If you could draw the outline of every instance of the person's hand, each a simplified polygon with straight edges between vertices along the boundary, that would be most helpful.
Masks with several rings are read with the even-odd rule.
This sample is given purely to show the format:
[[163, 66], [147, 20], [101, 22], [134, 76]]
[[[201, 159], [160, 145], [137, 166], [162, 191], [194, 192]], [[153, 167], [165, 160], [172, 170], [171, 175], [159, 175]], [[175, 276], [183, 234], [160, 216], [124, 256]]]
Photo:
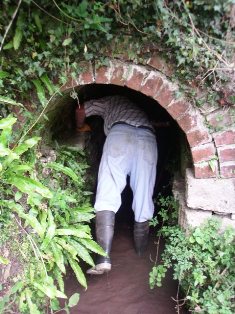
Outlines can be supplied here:
[[91, 131], [91, 129], [89, 125], [88, 124], [84, 124], [83, 126], [79, 128], [77, 126], [76, 131], [79, 132], [87, 132]]

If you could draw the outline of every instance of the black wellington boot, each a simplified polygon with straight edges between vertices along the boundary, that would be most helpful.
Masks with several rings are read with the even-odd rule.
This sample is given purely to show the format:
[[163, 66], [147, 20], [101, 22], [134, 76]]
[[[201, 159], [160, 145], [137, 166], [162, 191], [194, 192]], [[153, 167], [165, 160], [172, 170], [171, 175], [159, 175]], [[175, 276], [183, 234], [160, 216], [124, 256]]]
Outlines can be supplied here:
[[106, 258], [103, 256], [99, 256], [97, 259], [96, 265], [93, 267], [87, 270], [88, 275], [89, 274], [100, 275], [111, 270], [111, 263], [110, 254], [112, 243], [114, 231], [115, 217], [115, 213], [112, 211], [108, 211], [104, 210], [106, 211], [98, 211], [96, 214], [96, 240], [98, 244], [102, 247], [107, 254]]
[[146, 249], [148, 244], [149, 226], [149, 221], [144, 221], [146, 222], [135, 222], [134, 225], [134, 239], [135, 249], [138, 256], [140, 256], [144, 253]]

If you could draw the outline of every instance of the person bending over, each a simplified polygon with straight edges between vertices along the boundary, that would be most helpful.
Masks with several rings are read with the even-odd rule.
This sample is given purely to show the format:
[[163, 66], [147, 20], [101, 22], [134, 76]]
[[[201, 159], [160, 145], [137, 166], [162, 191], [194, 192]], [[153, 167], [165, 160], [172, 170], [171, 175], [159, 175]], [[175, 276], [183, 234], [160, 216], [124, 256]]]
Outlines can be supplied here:
[[134, 224], [134, 238], [135, 250], [140, 257], [148, 245], [149, 221], [153, 216], [154, 210], [154, 205], [152, 199], [156, 176], [156, 169], [158, 153], [157, 144], [153, 127], [145, 113], [126, 97], [117, 95], [115, 96], [108, 96], [97, 99], [86, 101], [76, 111], [76, 124], [78, 129], [83, 129], [85, 118], [94, 115], [98, 115], [102, 117], [104, 121], [104, 132], [107, 137], [104, 146], [98, 174], [98, 183], [94, 207], [96, 214], [96, 240], [106, 253], [106, 257], [99, 256], [94, 267], [88, 269], [87, 273], [99, 275], [111, 271], [111, 263], [110, 254], [114, 230], [115, 214], [121, 206], [121, 194], [126, 185], [127, 176], [130, 176], [130, 186], [133, 192], [133, 199], [132, 208], [134, 212], [135, 223]]

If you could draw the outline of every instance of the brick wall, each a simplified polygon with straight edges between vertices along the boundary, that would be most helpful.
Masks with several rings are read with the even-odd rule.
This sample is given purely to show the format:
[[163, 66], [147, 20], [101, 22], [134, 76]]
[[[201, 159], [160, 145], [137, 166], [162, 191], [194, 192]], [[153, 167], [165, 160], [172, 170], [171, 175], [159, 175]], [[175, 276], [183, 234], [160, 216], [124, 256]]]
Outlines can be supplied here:
[[[222, 217], [223, 225], [235, 225], [235, 113], [235, 108], [220, 108], [219, 103], [213, 105], [205, 103], [199, 108], [194, 105], [195, 101], [187, 99], [181, 92], [179, 99], [179, 88], [176, 82], [171, 82], [171, 75], [174, 71], [174, 67], [168, 64], [154, 53], [151, 58], [147, 59], [144, 65], [133, 64], [127, 60], [110, 60], [109, 65], [97, 68], [94, 64], [82, 62], [81, 67], [85, 70], [74, 79], [70, 79], [62, 89], [63, 97], [57, 95], [49, 105], [46, 113], [49, 118], [55, 116], [57, 108], [63, 107], [68, 99], [70, 91], [89, 84], [112, 84], [120, 86], [125, 86], [152, 98], [165, 109], [183, 131], [187, 140], [193, 163], [193, 169], [182, 169], [187, 174], [182, 178], [184, 189], [180, 188], [175, 180], [173, 191], [180, 201], [179, 216], [179, 223], [186, 229], [190, 226], [197, 226], [209, 217], [216, 216]], [[202, 91], [196, 89], [196, 95], [201, 97]], [[229, 195], [225, 194], [230, 187]], [[227, 203], [226, 212], [224, 210]]]
[[[71, 79], [61, 90], [67, 91], [74, 87], [81, 86], [93, 83], [106, 84], [113, 84], [121, 86], [125, 86], [142, 93], [154, 99], [161, 105], [178, 124], [186, 135], [191, 151], [194, 167], [194, 174], [196, 178], [225, 177], [235, 177], [235, 132], [234, 128], [221, 132], [211, 132], [211, 126], [216, 124], [219, 119], [217, 117], [221, 114], [220, 110], [216, 107], [214, 112], [202, 112], [187, 99], [183, 96], [177, 98], [178, 85], [170, 81], [170, 76], [172, 72], [169, 66], [156, 55], [146, 61], [147, 65], [138, 65], [125, 61], [110, 60], [109, 65], [97, 68], [89, 63], [84, 64], [85, 71], [78, 75], [77, 79]], [[223, 113], [224, 119], [228, 125], [232, 124], [231, 117], [229, 112]]]

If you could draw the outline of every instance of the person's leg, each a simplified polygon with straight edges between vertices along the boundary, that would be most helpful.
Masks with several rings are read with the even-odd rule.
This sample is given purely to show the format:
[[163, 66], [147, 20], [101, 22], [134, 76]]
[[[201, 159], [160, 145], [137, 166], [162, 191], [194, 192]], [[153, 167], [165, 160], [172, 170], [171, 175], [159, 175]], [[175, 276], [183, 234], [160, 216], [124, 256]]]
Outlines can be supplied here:
[[100, 275], [111, 270], [111, 263], [110, 254], [113, 236], [114, 232], [115, 214], [113, 211], [98, 211], [96, 215], [96, 240], [98, 243], [103, 249], [107, 255], [105, 256], [99, 256], [97, 259], [95, 267], [88, 269], [87, 273], [90, 274]]
[[149, 221], [153, 216], [154, 209], [153, 198], [152, 200], [156, 176], [156, 171], [157, 159], [158, 155], [157, 146], [155, 136], [147, 131], [140, 129], [138, 132], [135, 156], [132, 167], [130, 179], [130, 183], [133, 193], [133, 204], [132, 204], [135, 217], [134, 232], [134, 238], [135, 248], [138, 255], [141, 255], [147, 247], [148, 240], [149, 226]]
[[121, 204], [121, 194], [126, 184], [127, 168], [126, 164], [128, 161], [128, 144], [126, 141], [125, 132], [121, 130], [121, 126], [116, 126], [110, 130], [110, 132], [107, 137], [104, 145], [103, 152], [99, 168], [98, 178], [98, 182], [96, 194], [96, 198], [94, 206], [96, 212], [106, 210], [112, 211], [115, 213], [117, 212]]
[[149, 226], [149, 222], [148, 220], [144, 222], [136, 222], [135, 220], [134, 226], [134, 230], [133, 234], [134, 238], [134, 242], [135, 250], [138, 256], [140, 256], [144, 253], [146, 249], [148, 244]]
[[90, 274], [100, 275], [111, 270], [111, 263], [110, 254], [114, 230], [115, 214], [118, 210], [121, 204], [121, 193], [126, 184], [127, 167], [126, 163], [129, 161], [128, 154], [128, 144], [126, 141], [125, 131], [120, 127], [111, 130], [107, 138], [104, 146], [103, 153], [99, 169], [97, 191], [95, 205], [94, 205], [96, 212], [96, 240], [103, 249], [107, 253], [107, 257], [100, 257], [97, 259], [96, 266], [88, 270], [87, 273]]

